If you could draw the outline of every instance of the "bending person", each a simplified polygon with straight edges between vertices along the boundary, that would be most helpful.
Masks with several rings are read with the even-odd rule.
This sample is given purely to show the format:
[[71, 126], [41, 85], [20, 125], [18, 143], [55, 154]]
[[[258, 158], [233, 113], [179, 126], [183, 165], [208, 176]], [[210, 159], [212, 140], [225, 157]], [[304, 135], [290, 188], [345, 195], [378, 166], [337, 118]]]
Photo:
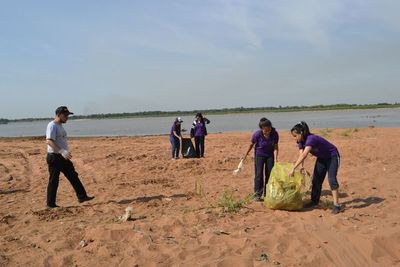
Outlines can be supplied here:
[[183, 121], [179, 116], [178, 118], [176, 118], [172, 126], [170, 134], [170, 141], [172, 148], [172, 159], [179, 159], [179, 155], [181, 140], [182, 140], [181, 129], [181, 125]]
[[332, 213], [336, 214], [340, 212], [341, 208], [339, 204], [339, 184], [337, 180], [337, 175], [340, 162], [340, 157], [338, 149], [331, 143], [322, 137], [311, 133], [307, 124], [303, 121], [293, 126], [291, 133], [298, 144], [300, 154], [295, 164], [293, 170], [288, 174], [293, 177], [295, 169], [301, 165], [303, 167], [304, 161], [310, 153], [317, 158], [315, 164], [312, 181], [311, 202], [305, 206], [309, 208], [314, 208], [318, 206], [320, 199], [323, 182], [327, 172], [328, 174], [328, 179], [333, 198], [333, 206]]

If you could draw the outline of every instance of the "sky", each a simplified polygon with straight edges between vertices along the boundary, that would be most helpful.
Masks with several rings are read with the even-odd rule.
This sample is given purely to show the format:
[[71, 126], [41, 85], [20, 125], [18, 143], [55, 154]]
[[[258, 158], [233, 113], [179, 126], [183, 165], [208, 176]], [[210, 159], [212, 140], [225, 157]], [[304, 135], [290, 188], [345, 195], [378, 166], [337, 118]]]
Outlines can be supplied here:
[[400, 102], [400, 15], [400, 0], [333, 0], [329, 1], [311, 0], [145, 0], [139, 1], [71, 0], [65, 1], [43, 0], [10, 1], [0, 0], [0, 118], [52, 117], [57, 106], [65, 105], [76, 114], [83, 115], [99, 113], [131, 112], [160, 110], [165, 111], [239, 107], [252, 107], [349, 103], [359, 104]]

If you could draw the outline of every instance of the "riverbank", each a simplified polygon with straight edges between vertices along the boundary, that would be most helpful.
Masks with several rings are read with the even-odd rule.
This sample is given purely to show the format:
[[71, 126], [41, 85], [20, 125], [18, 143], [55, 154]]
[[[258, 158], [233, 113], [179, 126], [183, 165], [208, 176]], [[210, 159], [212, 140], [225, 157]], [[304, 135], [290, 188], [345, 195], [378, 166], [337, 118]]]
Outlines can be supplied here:
[[[79, 138], [70, 139], [73, 162], [89, 194], [97, 197], [89, 203], [79, 204], [69, 183], [61, 176], [57, 203], [63, 207], [52, 210], [45, 209], [45, 197], [48, 177], [45, 159], [46, 147], [43, 138], [0, 139], [0, 265], [84, 266], [108, 265], [113, 266], [168, 266], [179, 265], [196, 266], [200, 265], [219, 266], [262, 266], [267, 261], [285, 266], [395, 266], [400, 264], [400, 252], [397, 245], [400, 241], [400, 208], [398, 204], [400, 195], [400, 138], [400, 128], [317, 129], [316, 131], [338, 146], [342, 159], [339, 178], [342, 201], [346, 211], [333, 216], [328, 208], [331, 198], [326, 180], [321, 207], [310, 211], [292, 212], [268, 210], [262, 203], [251, 202], [237, 212], [227, 213], [217, 206], [224, 192], [232, 192], [235, 198], [244, 200], [253, 190], [253, 160], [246, 161], [242, 176], [233, 176], [232, 173], [249, 144], [251, 133], [210, 134], [206, 140], [206, 158], [171, 160], [168, 136]], [[299, 153], [288, 131], [281, 131], [280, 161], [293, 162]], [[124, 214], [126, 207], [133, 207], [132, 221], [119, 222], [118, 217]], [[308, 170], [312, 171], [313, 161], [312, 157], [305, 163]]]

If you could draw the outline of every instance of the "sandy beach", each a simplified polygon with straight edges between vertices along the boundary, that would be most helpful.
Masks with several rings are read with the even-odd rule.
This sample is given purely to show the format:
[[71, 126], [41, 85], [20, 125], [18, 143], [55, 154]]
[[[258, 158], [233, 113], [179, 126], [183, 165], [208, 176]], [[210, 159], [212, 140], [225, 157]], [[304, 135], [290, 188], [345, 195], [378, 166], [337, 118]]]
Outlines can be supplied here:
[[[329, 206], [332, 199], [327, 181], [325, 181], [321, 207], [313, 210], [293, 212], [268, 210], [261, 202], [251, 202], [237, 212], [226, 212], [217, 204], [224, 192], [232, 192], [237, 199], [243, 199], [253, 192], [254, 167], [252, 157], [246, 161], [242, 175], [233, 176], [232, 172], [248, 147], [252, 132], [211, 134], [206, 137], [206, 158], [171, 160], [169, 136], [76, 138], [69, 140], [74, 164], [89, 195], [97, 197], [92, 201], [79, 205], [72, 187], [61, 174], [57, 198], [58, 209], [47, 210], [45, 203], [48, 175], [46, 160], [46, 147], [44, 138], [1, 138], [0, 144], [0, 266], [400, 266], [400, 129], [361, 128], [357, 129], [313, 129], [314, 133], [323, 135], [338, 147], [341, 154], [341, 165], [338, 176], [344, 213], [332, 215]], [[288, 131], [281, 131], [279, 161], [294, 162], [299, 154], [296, 145]], [[118, 220], [128, 206], [133, 208], [131, 220], [124, 222]], [[309, 157], [306, 163], [307, 170], [312, 171], [315, 158]]]

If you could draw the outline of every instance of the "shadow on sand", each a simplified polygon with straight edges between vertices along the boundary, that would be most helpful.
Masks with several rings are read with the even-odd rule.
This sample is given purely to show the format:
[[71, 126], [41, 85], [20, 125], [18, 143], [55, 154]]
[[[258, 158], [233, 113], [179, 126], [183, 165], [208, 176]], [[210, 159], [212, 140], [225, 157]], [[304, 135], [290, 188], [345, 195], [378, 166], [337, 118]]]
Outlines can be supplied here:
[[347, 208], [358, 209], [367, 207], [373, 205], [378, 204], [384, 201], [385, 200], [384, 198], [376, 197], [369, 197], [365, 198], [356, 198], [342, 203], [344, 206], [345, 204]]

